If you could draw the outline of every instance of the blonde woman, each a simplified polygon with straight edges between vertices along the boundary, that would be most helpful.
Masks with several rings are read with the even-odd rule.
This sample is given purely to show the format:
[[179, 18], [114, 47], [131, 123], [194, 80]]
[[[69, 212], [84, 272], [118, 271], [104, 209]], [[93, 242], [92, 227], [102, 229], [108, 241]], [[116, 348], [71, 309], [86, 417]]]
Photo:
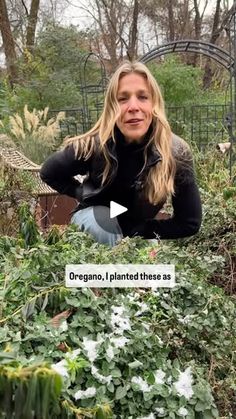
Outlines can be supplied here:
[[[111, 77], [107, 90], [102, 115], [92, 129], [84, 134], [67, 140], [62, 150], [55, 153], [45, 162], [41, 170], [41, 179], [60, 193], [76, 198], [79, 202], [71, 221], [78, 225], [80, 229], [93, 235], [96, 241], [113, 246], [124, 237], [137, 235], [147, 239], [157, 238], [164, 239], [174, 239], [193, 235], [198, 232], [201, 224], [201, 204], [198, 189], [195, 180], [191, 153], [187, 144], [181, 139], [172, 133], [166, 118], [163, 99], [156, 81], [146, 66], [139, 62], [124, 62]], [[155, 218], [169, 196], [172, 200], [173, 216], [169, 219], [159, 220]], [[110, 206], [112, 200], [128, 209], [116, 217], [110, 218]], [[79, 174], [86, 176], [82, 184], [73, 177]]]

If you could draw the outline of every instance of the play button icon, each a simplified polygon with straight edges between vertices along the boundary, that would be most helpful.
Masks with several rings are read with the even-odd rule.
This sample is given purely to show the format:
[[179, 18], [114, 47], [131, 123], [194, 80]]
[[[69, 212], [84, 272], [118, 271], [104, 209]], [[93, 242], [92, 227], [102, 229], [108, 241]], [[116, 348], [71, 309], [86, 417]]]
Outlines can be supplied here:
[[127, 211], [128, 209], [125, 207], [119, 204], [114, 201], [110, 201], [110, 218], [113, 218]]
[[116, 217], [128, 211], [128, 208], [125, 207], [121, 205], [114, 201], [109, 201], [109, 205], [105, 206], [101, 205], [96, 205], [92, 207], [93, 215], [95, 220], [97, 224], [103, 231], [111, 233], [120, 228], [118, 223], [118, 219]]

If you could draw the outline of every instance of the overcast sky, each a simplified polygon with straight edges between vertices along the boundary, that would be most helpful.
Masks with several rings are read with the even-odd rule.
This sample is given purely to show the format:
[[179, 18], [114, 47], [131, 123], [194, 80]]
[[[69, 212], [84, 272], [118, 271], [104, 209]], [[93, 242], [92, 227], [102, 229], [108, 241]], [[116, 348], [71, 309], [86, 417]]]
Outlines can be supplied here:
[[[64, 24], [68, 25], [72, 24], [77, 26], [78, 25], [80, 29], [82, 29], [86, 27], [90, 27], [91, 21], [88, 16], [87, 18], [86, 16], [86, 12], [82, 10], [81, 10], [80, 6], [82, 5], [86, 5], [89, 3], [85, 0], [70, 0], [71, 5], [66, 8], [63, 13], [63, 20]], [[216, 0], [208, 0], [208, 5], [206, 10], [208, 14], [213, 12], [214, 9], [216, 5]], [[230, 8], [233, 4], [233, 0], [225, 0], [223, 1], [227, 4], [228, 2], [228, 7]], [[200, 0], [200, 9], [202, 10], [204, 6], [205, 2], [205, 0]]]
[[[70, 5], [65, 9], [64, 7], [63, 13], [60, 13], [60, 22], [65, 25], [69, 25], [72, 24], [78, 27], [78, 29], [82, 29], [91, 28], [94, 23], [88, 12], [86, 10], [88, 7], [88, 0], [69, 0]], [[140, 54], [144, 54], [157, 45], [155, 34], [150, 26], [148, 19], [143, 18], [142, 23], [139, 27], [139, 45], [138, 49]], [[208, 0], [208, 6], [207, 4], [206, 14], [212, 14], [216, 5], [216, 0]], [[227, 4], [227, 2], [229, 9], [232, 5], [234, 0], [221, 0]], [[200, 10], [202, 11], [206, 0], [200, 0]], [[158, 43], [162, 43], [161, 38], [160, 38]], [[85, 11], [80, 7], [84, 7]]]

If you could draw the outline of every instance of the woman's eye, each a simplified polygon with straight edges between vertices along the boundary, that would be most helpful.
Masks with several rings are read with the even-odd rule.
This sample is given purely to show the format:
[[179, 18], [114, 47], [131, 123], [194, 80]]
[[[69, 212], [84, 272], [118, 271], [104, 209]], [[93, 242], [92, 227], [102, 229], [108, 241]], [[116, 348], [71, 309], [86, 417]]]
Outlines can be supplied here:
[[[135, 97], [139, 100], [143, 101], [148, 100], [148, 96], [146, 95], [138, 95]], [[123, 103], [128, 101], [129, 99], [129, 97], [118, 97], [118, 102]]]

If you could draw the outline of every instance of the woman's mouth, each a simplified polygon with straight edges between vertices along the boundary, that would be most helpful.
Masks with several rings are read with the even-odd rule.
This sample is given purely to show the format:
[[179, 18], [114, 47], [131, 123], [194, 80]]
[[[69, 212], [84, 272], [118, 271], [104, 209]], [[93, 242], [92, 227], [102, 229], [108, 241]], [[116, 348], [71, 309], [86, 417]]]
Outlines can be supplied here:
[[126, 120], [126, 124], [132, 125], [136, 125], [142, 122], [143, 120], [135, 118], [131, 119], [127, 121]]

